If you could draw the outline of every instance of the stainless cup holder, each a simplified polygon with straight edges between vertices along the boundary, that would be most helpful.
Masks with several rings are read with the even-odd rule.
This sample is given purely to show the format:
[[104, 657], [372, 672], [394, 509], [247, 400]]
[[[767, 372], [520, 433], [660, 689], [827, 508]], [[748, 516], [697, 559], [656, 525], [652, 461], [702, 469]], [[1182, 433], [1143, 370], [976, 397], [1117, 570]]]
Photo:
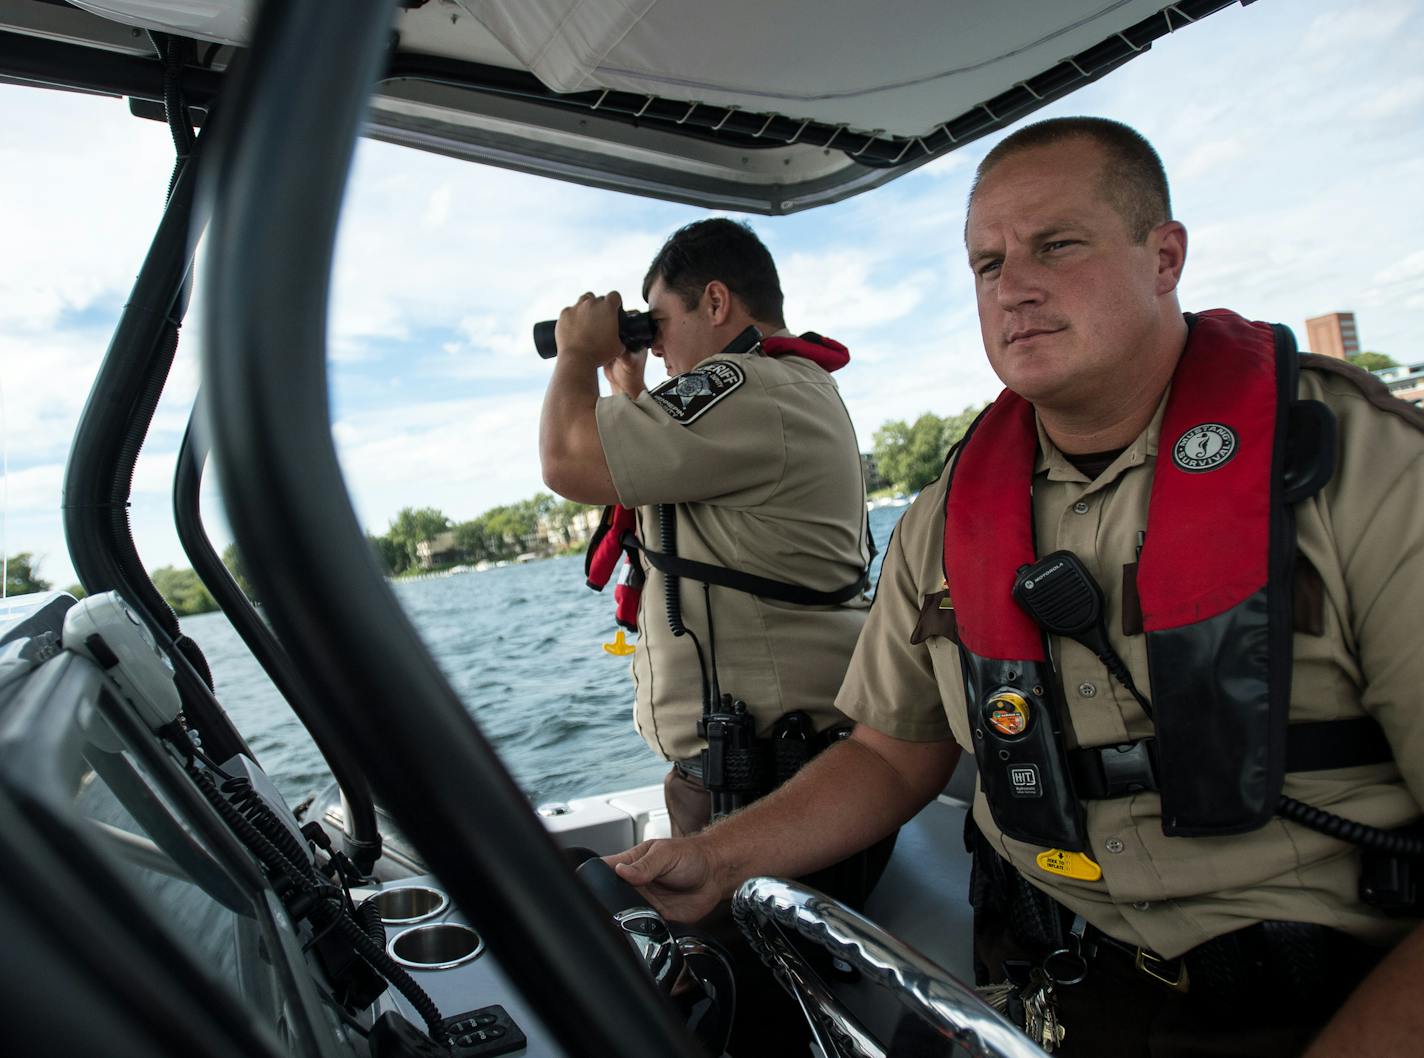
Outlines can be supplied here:
[[382, 922], [389, 925], [404, 925], [426, 920], [443, 912], [449, 905], [448, 897], [441, 891], [425, 885], [413, 885], [389, 888], [373, 895], [366, 901], [377, 906]]
[[480, 956], [484, 946], [482, 938], [470, 927], [453, 923], [437, 923], [407, 929], [395, 936], [389, 943], [387, 949], [392, 958], [405, 967], [423, 970], [443, 970], [461, 965]]

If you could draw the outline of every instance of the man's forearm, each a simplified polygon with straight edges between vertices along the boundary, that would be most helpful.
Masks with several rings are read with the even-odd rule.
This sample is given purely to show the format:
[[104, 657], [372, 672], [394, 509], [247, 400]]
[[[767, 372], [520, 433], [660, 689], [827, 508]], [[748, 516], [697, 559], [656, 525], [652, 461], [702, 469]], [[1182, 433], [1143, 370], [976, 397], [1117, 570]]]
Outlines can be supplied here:
[[612, 485], [598, 432], [596, 409], [599, 393], [597, 369], [582, 360], [560, 355], [555, 361], [552, 375], [546, 392], [540, 419], [540, 454], [544, 480], [547, 486], [566, 498], [585, 503], [616, 502], [616, 493], [610, 497]]
[[942, 789], [958, 757], [958, 749], [949, 743], [941, 760], [908, 775], [862, 741], [852, 738], [835, 744], [774, 793], [709, 828], [702, 836], [717, 867], [718, 883], [725, 898], [749, 877], [765, 874], [796, 878], [829, 865], [876, 842], [909, 819]]
[[1419, 983], [1424, 974], [1424, 925], [1408, 935], [1358, 987], [1308, 1050], [1303, 1058], [1375, 1058], [1418, 1053], [1424, 1036], [1424, 1005], [1419, 1002]]

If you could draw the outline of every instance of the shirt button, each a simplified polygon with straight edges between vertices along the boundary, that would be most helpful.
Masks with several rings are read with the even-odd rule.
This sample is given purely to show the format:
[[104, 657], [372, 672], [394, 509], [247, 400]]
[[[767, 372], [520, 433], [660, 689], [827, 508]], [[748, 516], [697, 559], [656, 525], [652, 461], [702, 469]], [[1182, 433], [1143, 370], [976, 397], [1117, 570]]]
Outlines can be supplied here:
[[1089, 512], [1090, 506], [1088, 502], [1081, 500], [1073, 504], [1072, 510], [1076, 513], [1081, 515]]
[[1146, 901], [1133, 902], [1133, 908], [1138, 911], [1143, 912], [1148, 911], [1152, 906], [1150, 902]]
[[1109, 838], [1105, 843], [1106, 850], [1110, 853], [1117, 854], [1123, 852], [1125, 847], [1123, 842], [1117, 838]]
[[1085, 698], [1091, 698], [1096, 695], [1097, 689], [1094, 683], [1085, 681], [1078, 685], [1078, 693]]

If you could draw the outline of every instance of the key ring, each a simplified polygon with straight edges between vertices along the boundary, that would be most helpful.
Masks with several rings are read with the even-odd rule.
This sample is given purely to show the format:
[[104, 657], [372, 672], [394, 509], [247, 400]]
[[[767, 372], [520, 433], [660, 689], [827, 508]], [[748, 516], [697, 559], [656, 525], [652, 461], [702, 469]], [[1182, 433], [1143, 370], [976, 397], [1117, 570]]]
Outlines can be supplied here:
[[1057, 949], [1046, 956], [1041, 965], [1042, 972], [1055, 986], [1068, 986], [1082, 982], [1087, 976], [1087, 962], [1078, 951], [1066, 947]]
[[[1071, 947], [1062, 947], [1051, 952], [1043, 960], [1041, 968], [1045, 976], [1056, 985], [1067, 986], [1082, 982], [1087, 977], [1088, 963], [1084, 951], [1087, 923], [1083, 916], [1076, 914], [1070, 928]], [[1088, 944], [1088, 955], [1093, 953], [1093, 945]]]

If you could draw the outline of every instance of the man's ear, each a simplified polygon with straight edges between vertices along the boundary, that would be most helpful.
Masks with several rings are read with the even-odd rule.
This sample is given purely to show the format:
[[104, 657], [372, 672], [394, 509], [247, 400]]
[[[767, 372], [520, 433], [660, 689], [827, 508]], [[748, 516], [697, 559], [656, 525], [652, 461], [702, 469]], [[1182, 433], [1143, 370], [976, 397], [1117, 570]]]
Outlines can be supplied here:
[[1178, 287], [1186, 259], [1188, 239], [1185, 227], [1180, 222], [1170, 221], [1156, 227], [1149, 237], [1153, 241], [1157, 262], [1157, 290], [1159, 295], [1170, 293]]
[[731, 292], [725, 284], [718, 280], [713, 280], [704, 288], [702, 304], [704, 308], [708, 313], [710, 322], [714, 325], [720, 325], [726, 323], [733, 309]]

